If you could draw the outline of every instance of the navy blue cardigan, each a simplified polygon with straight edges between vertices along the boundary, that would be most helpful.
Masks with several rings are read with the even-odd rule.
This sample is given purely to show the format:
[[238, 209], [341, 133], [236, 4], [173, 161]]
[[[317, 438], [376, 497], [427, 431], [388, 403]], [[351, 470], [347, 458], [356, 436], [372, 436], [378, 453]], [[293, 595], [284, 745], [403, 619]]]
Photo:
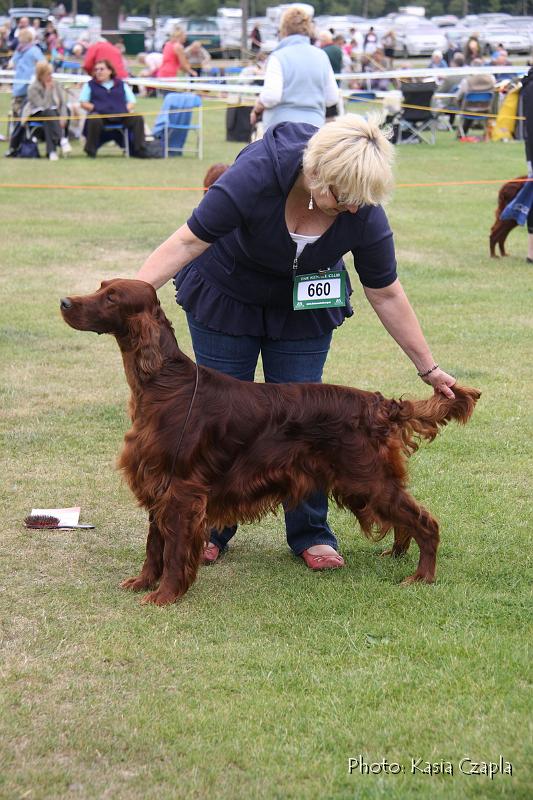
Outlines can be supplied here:
[[[177, 302], [197, 320], [215, 330], [234, 335], [266, 336], [275, 339], [303, 339], [316, 337], [331, 331], [353, 313], [347, 295], [345, 308], [296, 311], [292, 310], [292, 295], [296, 248], [285, 223], [285, 205], [287, 196], [301, 171], [303, 151], [316, 128], [307, 124], [282, 123], [266, 131], [265, 138], [245, 147], [231, 167], [209, 190], [188, 221], [189, 228], [201, 240], [212, 244], [203, 254], [180, 271], [175, 278]], [[359, 277], [364, 286], [377, 289], [390, 285], [396, 278], [396, 265], [392, 233], [382, 207], [364, 206], [354, 215], [347, 212], [340, 214], [330, 228], [314, 243], [305, 247], [296, 262], [296, 274], [308, 274], [321, 269], [344, 269], [343, 255], [352, 250]], [[352, 292], [347, 280], [347, 294]]]

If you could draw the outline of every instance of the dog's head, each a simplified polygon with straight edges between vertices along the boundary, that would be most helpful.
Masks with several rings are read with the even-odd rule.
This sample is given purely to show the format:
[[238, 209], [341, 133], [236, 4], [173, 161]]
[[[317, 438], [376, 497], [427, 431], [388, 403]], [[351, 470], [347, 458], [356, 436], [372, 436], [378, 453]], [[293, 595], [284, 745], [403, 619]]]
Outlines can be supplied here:
[[89, 295], [65, 297], [60, 300], [60, 307], [63, 318], [67, 324], [76, 329], [124, 336], [130, 333], [132, 322], [140, 315], [147, 313], [152, 314], [160, 305], [155, 291], [151, 284], [139, 280], [113, 279], [101, 283], [99, 290]]
[[[164, 356], [161, 345], [161, 331], [167, 328], [171, 334], [172, 329], [160, 307], [155, 290], [151, 284], [138, 280], [115, 279], [101, 282], [100, 289], [91, 295], [65, 297], [60, 300], [60, 308], [64, 320], [74, 329], [115, 335], [122, 350], [134, 353], [140, 379], [147, 379], [156, 373], [162, 365]], [[175, 346], [175, 338], [166, 336]]]
[[205, 174], [203, 183], [204, 187], [204, 193], [214, 184], [229, 167], [230, 165], [222, 163], [217, 163], [210, 166]]

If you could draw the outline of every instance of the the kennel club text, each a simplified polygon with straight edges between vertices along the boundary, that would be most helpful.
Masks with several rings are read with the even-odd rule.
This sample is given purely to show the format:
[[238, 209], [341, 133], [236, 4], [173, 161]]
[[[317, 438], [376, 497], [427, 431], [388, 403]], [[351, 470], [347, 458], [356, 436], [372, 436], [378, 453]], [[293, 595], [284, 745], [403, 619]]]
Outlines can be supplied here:
[[422, 758], [411, 758], [407, 765], [381, 758], [381, 760], [372, 762], [360, 754], [359, 756], [348, 758], [348, 774], [358, 773], [363, 775], [380, 774], [396, 774], [405, 773], [427, 775], [453, 775], [457, 772], [467, 775], [485, 776], [493, 780], [496, 775], [513, 775], [513, 765], [500, 755], [498, 761], [476, 761], [468, 757], [461, 758], [457, 764], [444, 760], [432, 762], [427, 761]]

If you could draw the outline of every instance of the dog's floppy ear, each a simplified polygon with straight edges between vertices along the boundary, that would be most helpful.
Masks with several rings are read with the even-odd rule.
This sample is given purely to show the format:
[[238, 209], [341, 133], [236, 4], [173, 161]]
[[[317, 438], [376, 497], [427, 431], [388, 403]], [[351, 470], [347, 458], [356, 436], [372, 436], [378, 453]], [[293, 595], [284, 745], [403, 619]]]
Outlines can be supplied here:
[[135, 361], [141, 380], [147, 380], [159, 371], [163, 363], [163, 359], [160, 344], [160, 324], [154, 313], [144, 311], [129, 319], [130, 334], [136, 357]]

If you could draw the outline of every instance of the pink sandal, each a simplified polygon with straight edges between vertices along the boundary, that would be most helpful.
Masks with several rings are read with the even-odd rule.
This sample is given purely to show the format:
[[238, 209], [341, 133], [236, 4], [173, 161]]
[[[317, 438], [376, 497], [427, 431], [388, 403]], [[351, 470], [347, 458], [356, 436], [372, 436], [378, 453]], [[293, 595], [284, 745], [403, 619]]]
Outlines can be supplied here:
[[345, 564], [344, 560], [339, 553], [323, 555], [315, 555], [310, 553], [309, 550], [304, 550], [300, 555], [309, 569], [314, 570], [336, 569], [344, 566]]

